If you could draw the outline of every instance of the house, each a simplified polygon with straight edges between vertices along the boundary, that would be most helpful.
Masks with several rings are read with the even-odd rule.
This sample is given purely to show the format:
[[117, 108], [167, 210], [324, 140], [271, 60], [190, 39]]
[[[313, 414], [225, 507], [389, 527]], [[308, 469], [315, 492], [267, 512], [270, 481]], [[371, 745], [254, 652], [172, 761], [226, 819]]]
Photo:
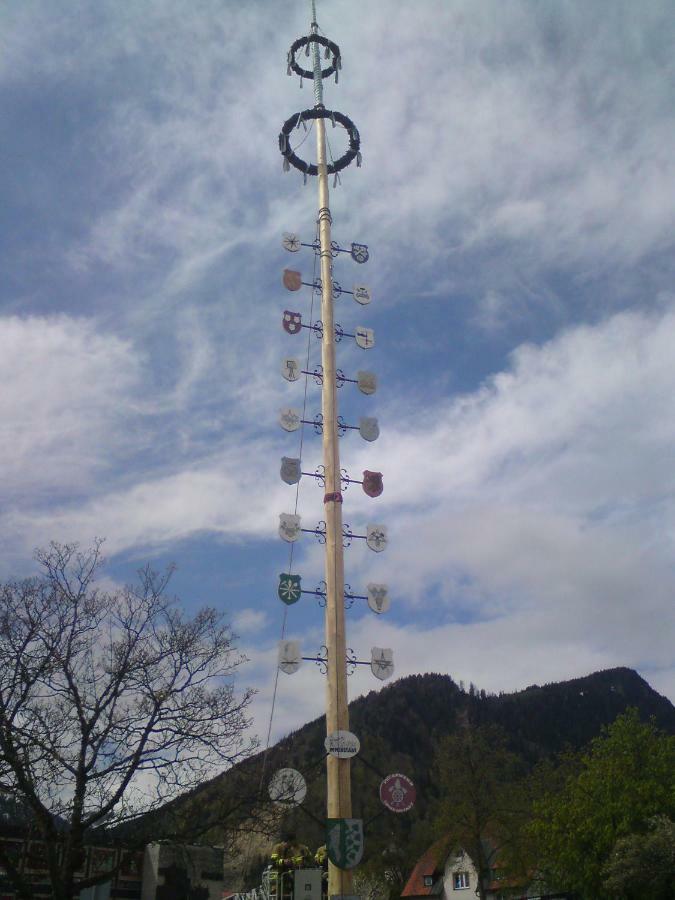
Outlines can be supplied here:
[[[447, 835], [433, 844], [418, 860], [401, 894], [402, 900], [425, 900], [430, 897], [442, 900], [458, 900], [478, 896], [478, 872], [470, 855]], [[487, 900], [568, 900], [569, 895], [565, 893], [542, 893], [541, 885], [518, 883], [511, 879], [506, 879], [500, 876], [496, 849], [486, 840], [482, 845], [490, 865], [490, 880], [484, 887]]]

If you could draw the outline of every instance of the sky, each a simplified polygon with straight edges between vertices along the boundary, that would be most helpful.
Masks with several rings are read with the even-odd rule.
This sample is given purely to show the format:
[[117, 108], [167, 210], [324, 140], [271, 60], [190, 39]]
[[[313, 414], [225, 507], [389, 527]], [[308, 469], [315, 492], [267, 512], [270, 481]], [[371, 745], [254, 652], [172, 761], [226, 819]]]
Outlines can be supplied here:
[[[377, 346], [364, 352], [346, 338], [337, 346], [338, 364], [349, 378], [360, 368], [378, 373], [378, 392], [368, 398], [347, 383], [338, 394], [344, 419], [377, 416], [382, 434], [371, 444], [352, 431], [342, 441], [341, 462], [353, 479], [367, 469], [383, 472], [384, 494], [373, 500], [352, 484], [344, 497], [344, 517], [359, 534], [369, 522], [387, 525], [390, 545], [377, 555], [357, 539], [345, 552], [346, 580], [359, 595], [369, 581], [388, 583], [392, 608], [378, 617], [359, 599], [347, 613], [349, 647], [364, 661], [373, 646], [393, 648], [395, 677], [432, 670], [498, 693], [616, 666], [632, 666], [658, 691], [675, 701], [675, 351], [675, 213], [674, 20], [670, 2], [476, 0], [317, 0], [319, 26], [343, 53], [339, 83], [324, 81], [326, 106], [350, 116], [361, 133], [363, 166], [347, 168], [330, 196], [334, 241], [367, 243], [371, 259], [362, 266], [340, 253], [334, 275], [343, 287], [369, 284], [373, 301], [361, 308], [345, 293], [336, 301], [335, 318], [344, 328], [373, 327]], [[239, 682], [256, 688], [254, 731], [266, 739], [281, 631], [313, 656], [323, 643], [322, 610], [310, 595], [286, 610], [276, 595], [279, 573], [289, 571], [289, 546], [278, 538], [279, 513], [293, 513], [297, 493], [279, 478], [280, 458], [299, 456], [300, 433], [288, 434], [277, 425], [281, 407], [302, 407], [305, 385], [282, 380], [281, 359], [306, 354], [307, 342], [280, 327], [285, 308], [310, 318], [310, 288], [289, 295], [280, 279], [285, 266], [313, 275], [313, 252], [286, 253], [280, 240], [286, 230], [313, 241], [317, 204], [315, 179], [283, 171], [277, 136], [286, 118], [313, 105], [312, 86], [286, 74], [286, 51], [309, 27], [308, 3], [217, 0], [70, 0], [9, 0], [0, 11], [0, 270], [0, 578], [29, 575], [35, 547], [105, 537], [107, 577], [123, 584], [143, 565], [177, 565], [171, 588], [188, 611], [214, 605], [232, 622], [247, 658]], [[275, 739], [323, 712], [323, 675], [309, 661], [294, 675], [279, 674], [271, 733]], [[322, 547], [306, 533], [294, 547], [293, 569], [311, 589], [322, 579]], [[304, 476], [297, 496], [303, 527], [313, 527], [323, 516], [322, 489]], [[304, 472], [321, 464], [320, 439], [308, 428], [301, 444]], [[365, 666], [350, 678], [350, 697], [382, 687]], [[310, 420], [320, 409], [319, 388], [309, 380], [306, 407]], [[332, 153], [345, 152], [344, 131], [327, 128]], [[297, 151], [313, 161], [314, 135]], [[311, 339], [310, 363], [319, 363], [318, 342]]]

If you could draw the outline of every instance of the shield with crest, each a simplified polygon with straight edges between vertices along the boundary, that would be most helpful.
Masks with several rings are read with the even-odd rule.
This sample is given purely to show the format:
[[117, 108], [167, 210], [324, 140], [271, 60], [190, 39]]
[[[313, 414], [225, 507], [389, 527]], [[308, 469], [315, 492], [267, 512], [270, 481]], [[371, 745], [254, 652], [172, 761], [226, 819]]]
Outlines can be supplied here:
[[297, 484], [301, 477], [301, 462], [300, 458], [294, 458], [282, 457], [280, 471], [281, 478], [285, 483], [290, 485]]
[[350, 869], [358, 865], [363, 855], [364, 846], [363, 823], [362, 819], [328, 818], [326, 822], [326, 844], [327, 854], [332, 864], [341, 869]]
[[370, 288], [364, 285], [353, 285], [353, 296], [355, 301], [362, 305], [368, 305], [371, 301], [371, 295]]
[[282, 244], [285, 249], [290, 252], [296, 252], [300, 250], [301, 244], [300, 240], [297, 234], [289, 232], [284, 232], [282, 238]]
[[355, 340], [357, 345], [363, 349], [371, 349], [375, 346], [374, 330], [362, 326], [358, 326], [355, 331]]
[[380, 496], [383, 491], [383, 478], [382, 473], [368, 470], [364, 470], [363, 475], [363, 482], [362, 486], [365, 493], [372, 498]]
[[371, 652], [371, 670], [374, 676], [381, 680], [385, 680], [392, 676], [394, 671], [393, 656], [393, 651], [389, 648], [372, 647]]
[[302, 318], [300, 313], [292, 312], [294, 311], [285, 310], [283, 314], [282, 325], [285, 331], [290, 334], [296, 334], [300, 332], [302, 325]]
[[353, 242], [351, 245], [351, 255], [355, 262], [360, 263], [365, 263], [369, 258], [369, 253], [367, 245]]
[[278, 664], [280, 669], [287, 674], [294, 674], [299, 668], [301, 661], [301, 655], [300, 642], [291, 640], [282, 640], [279, 642], [278, 657]]
[[289, 291], [296, 291], [300, 289], [302, 285], [302, 277], [300, 272], [288, 269], [284, 269], [282, 278], [283, 284]]
[[293, 514], [280, 514], [279, 534], [282, 539], [287, 542], [294, 542], [299, 538], [300, 532], [301, 516]]
[[368, 524], [367, 529], [366, 542], [369, 548], [375, 552], [382, 552], [386, 547], [388, 540], [386, 526], [378, 524]]
[[365, 440], [371, 442], [375, 441], [379, 436], [379, 427], [377, 418], [373, 417], [361, 417], [359, 420], [359, 432], [361, 437]]
[[283, 358], [281, 370], [283, 376], [288, 382], [293, 382], [299, 379], [301, 370], [299, 360], [292, 357]]
[[381, 614], [389, 610], [390, 602], [388, 592], [388, 587], [386, 584], [372, 583], [367, 583], [367, 595], [368, 605], [371, 610], [377, 614]]
[[299, 412], [292, 408], [283, 408], [280, 412], [279, 419], [279, 423], [284, 430], [290, 432], [296, 431], [299, 427], [301, 422], [301, 417]]
[[301, 593], [301, 576], [288, 573], [281, 573], [279, 577], [278, 596], [286, 605], [292, 605], [300, 599]]
[[357, 371], [357, 386], [360, 391], [367, 395], [375, 394], [377, 387], [377, 378], [374, 373], [366, 371]]

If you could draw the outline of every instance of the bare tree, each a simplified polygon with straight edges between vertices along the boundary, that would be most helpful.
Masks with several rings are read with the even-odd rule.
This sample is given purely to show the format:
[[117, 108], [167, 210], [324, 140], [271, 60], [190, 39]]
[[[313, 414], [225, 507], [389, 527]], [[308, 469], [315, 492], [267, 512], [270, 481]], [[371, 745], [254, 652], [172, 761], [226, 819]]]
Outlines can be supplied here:
[[[235, 693], [233, 678], [244, 658], [235, 648], [231, 630], [213, 609], [203, 609], [189, 619], [165, 593], [170, 573], [160, 576], [147, 568], [140, 572], [138, 586], [107, 590], [95, 583], [102, 562], [100, 540], [87, 552], [54, 543], [35, 555], [41, 567], [40, 576], [0, 586], [0, 787], [23, 806], [37, 835], [46, 843], [50, 876], [55, 900], [71, 900], [86, 883], [75, 879], [85, 842], [96, 828], [132, 818], [198, 785], [207, 777], [250, 754], [254, 744], [246, 738], [251, 690]], [[2, 853], [0, 860], [22, 897], [30, 896], [30, 885], [23, 880], [12, 860]]]

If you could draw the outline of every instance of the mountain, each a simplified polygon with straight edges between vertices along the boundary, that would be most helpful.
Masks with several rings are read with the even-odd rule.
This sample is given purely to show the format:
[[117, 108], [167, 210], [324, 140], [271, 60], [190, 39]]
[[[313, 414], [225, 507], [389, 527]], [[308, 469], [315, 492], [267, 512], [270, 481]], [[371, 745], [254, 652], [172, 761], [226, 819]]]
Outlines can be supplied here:
[[[380, 854], [391, 844], [404, 845], [412, 855], [423, 849], [431, 834], [429, 823], [438, 794], [433, 764], [439, 741], [462, 725], [498, 724], [507, 734], [511, 749], [530, 767], [567, 749], [578, 750], [587, 744], [628, 707], [637, 707], [642, 718], [653, 718], [662, 730], [675, 735], [675, 707], [630, 668], [615, 668], [561, 683], [533, 685], [515, 693], [490, 695], [471, 686], [466, 692], [445, 674], [414, 675], [397, 681], [379, 691], [362, 696], [350, 704], [350, 728], [360, 739], [361, 751], [352, 764], [353, 816], [364, 819], [369, 855]], [[312, 848], [324, 843], [321, 821], [325, 815], [325, 722], [320, 717], [287, 736], [273, 747], [207, 783], [194, 794], [171, 805], [146, 822], [154, 833], [175, 816], [195, 822], [206, 821], [213, 810], [227, 808], [240, 793], [255, 792], [278, 768], [293, 767], [302, 772], [309, 786], [304, 805], [286, 816], [278, 831], [291, 831]], [[383, 809], [377, 792], [382, 777], [391, 772], [405, 773], [416, 783], [418, 800], [412, 812], [398, 816]], [[274, 842], [271, 837], [258, 843], [259, 850]], [[214, 831], [209, 837], [222, 840], [222, 832]]]

